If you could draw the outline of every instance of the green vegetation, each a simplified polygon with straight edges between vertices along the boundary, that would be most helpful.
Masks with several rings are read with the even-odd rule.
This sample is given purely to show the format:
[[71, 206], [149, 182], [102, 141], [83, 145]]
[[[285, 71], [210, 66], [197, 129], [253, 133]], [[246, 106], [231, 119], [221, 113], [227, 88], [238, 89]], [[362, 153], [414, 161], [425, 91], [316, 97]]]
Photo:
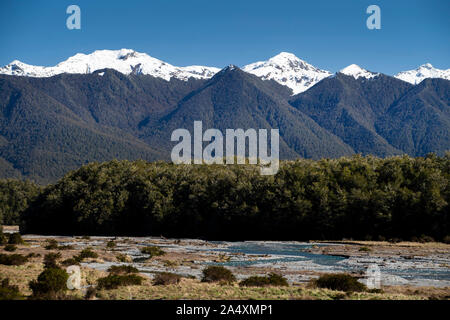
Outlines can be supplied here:
[[326, 288], [328, 289], [348, 292], [358, 292], [367, 291], [367, 287], [363, 284], [357, 281], [357, 278], [347, 274], [326, 274], [319, 277], [318, 279], [312, 280], [312, 284], [319, 288]]
[[61, 298], [64, 294], [67, 288], [67, 281], [69, 277], [66, 271], [60, 268], [50, 267], [52, 268], [47, 268], [38, 276], [37, 280], [30, 281], [29, 286], [33, 293], [32, 296], [33, 299], [57, 299]]
[[282, 276], [278, 274], [272, 273], [271, 273], [267, 276], [252, 276], [240, 282], [239, 285], [249, 287], [253, 286], [257, 287], [274, 286], [288, 286], [288, 283], [286, 279]]
[[181, 278], [182, 277], [178, 275], [173, 273], [166, 272], [162, 272], [157, 274], [156, 274], [153, 280], [153, 284], [156, 285], [168, 285], [177, 284], [180, 282]]
[[58, 248], [58, 242], [54, 239], [50, 239], [48, 240], [47, 241], [47, 245], [45, 247], [46, 250], [54, 250]]
[[7, 277], [6, 279], [2, 279], [0, 282], [0, 300], [20, 300], [24, 299], [23, 295], [20, 292], [18, 286], [14, 286], [9, 284], [9, 280]]
[[41, 188], [35, 184], [29, 181], [25, 181], [9, 179], [0, 179], [0, 224], [11, 225], [18, 225], [20, 222], [20, 217], [24, 210], [26, 210], [30, 204], [40, 192]]
[[305, 240], [312, 239], [380, 239], [405, 240], [426, 235], [440, 241], [449, 235], [450, 225], [449, 203], [450, 195], [450, 153], [443, 157], [431, 156], [414, 158], [407, 156], [401, 156], [382, 159], [370, 156], [319, 160], [302, 160], [281, 162], [280, 171], [274, 176], [261, 176], [257, 167], [249, 165], [235, 165], [229, 166], [175, 165], [161, 162], [153, 163], [142, 161], [114, 161], [103, 163], [91, 163], [71, 172], [54, 185], [48, 185], [23, 214], [21, 230], [32, 233], [58, 234], [150, 235], [232, 240], [247, 239]]
[[231, 271], [222, 266], [207, 266], [203, 271], [202, 283], [203, 282], [220, 282], [231, 283], [237, 280]]
[[141, 249], [141, 253], [145, 254], [149, 254], [151, 257], [156, 256], [161, 256], [166, 254], [167, 253], [160, 248], [161, 247], [153, 246], [147, 246]]
[[92, 250], [93, 249], [89, 247], [82, 250], [77, 257], [77, 260], [78, 258], [80, 262], [81, 261], [88, 258], [98, 258], [98, 254]]
[[14, 233], [10, 234], [8, 242], [10, 244], [25, 244], [25, 243], [20, 234], [21, 233]]
[[110, 249], [114, 248], [116, 247], [116, 243], [112, 240], [110, 240], [109, 242], [108, 240], [106, 247]]
[[7, 244], [6, 246], [5, 244], [4, 250], [10, 252], [12, 252], [16, 250], [17, 248], [17, 246], [12, 244]]
[[28, 258], [20, 254], [0, 254], [0, 264], [4, 265], [8, 265], [13, 266], [11, 265], [18, 266], [25, 264], [28, 260]]
[[134, 274], [119, 275], [115, 274], [109, 274], [108, 276], [101, 278], [98, 279], [98, 289], [104, 289], [108, 290], [115, 289], [121, 286], [137, 285], [141, 285], [143, 280], [141, 276]]
[[61, 258], [61, 254], [59, 252], [57, 253], [49, 253], [44, 256], [44, 268], [48, 268], [46, 269], [53, 268], [59, 268], [58, 263], [57, 265], [57, 260]]
[[368, 247], [364, 246], [362, 247], [360, 247], [358, 251], [363, 252], [369, 252], [373, 251]]
[[122, 265], [118, 266], [111, 266], [108, 270], [109, 273], [118, 275], [119, 274], [124, 274], [139, 273], [139, 270], [136, 268], [132, 266], [126, 265]]
[[0, 223], [0, 245], [4, 245], [8, 243], [8, 239], [4, 233], [3, 232], [3, 227]]
[[127, 262], [132, 262], [131, 257], [127, 256], [129, 255], [123, 254], [118, 254], [116, 257], [117, 261], [126, 263]]
[[77, 256], [74, 256], [76, 257], [66, 259], [61, 262], [61, 265], [65, 266], [78, 265], [79, 265], [81, 261], [79, 260]]

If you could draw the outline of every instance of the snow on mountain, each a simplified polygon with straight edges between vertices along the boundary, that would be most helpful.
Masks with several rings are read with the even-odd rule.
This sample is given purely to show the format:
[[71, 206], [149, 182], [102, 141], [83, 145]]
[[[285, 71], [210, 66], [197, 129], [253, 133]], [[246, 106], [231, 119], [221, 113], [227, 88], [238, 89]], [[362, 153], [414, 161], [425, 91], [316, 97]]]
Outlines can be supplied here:
[[374, 78], [375, 77], [379, 75], [379, 73], [374, 73], [364, 69], [355, 64], [352, 64], [341, 70], [338, 72], [346, 75], [351, 76], [352, 76], [356, 79], [360, 78], [361, 77], [368, 79]]
[[426, 78], [440, 78], [450, 80], [450, 69], [444, 70], [438, 69], [433, 67], [429, 62], [425, 64], [420, 66], [416, 69], [401, 72], [395, 75], [395, 77], [404, 81], [408, 82], [412, 84], [417, 84]]
[[297, 94], [306, 90], [321, 80], [331, 75], [329, 71], [322, 70], [315, 67], [300, 59], [293, 54], [285, 52], [284, 51], [266, 61], [257, 62], [244, 66], [242, 70], [253, 74], [265, 80], [274, 80], [283, 85], [287, 86], [293, 90], [293, 94]]
[[169, 80], [173, 77], [178, 79], [185, 80], [191, 77], [199, 79], [205, 79], [211, 77], [221, 69], [212, 67], [198, 66], [177, 67], [152, 57], [144, 53], [140, 53], [130, 49], [123, 49], [119, 50], [97, 50], [90, 54], [77, 54], [62, 62], [52, 67], [32, 66], [16, 60], [0, 69], [0, 74], [4, 74], [35, 77], [49, 77], [63, 73], [80, 74], [91, 73], [99, 69], [110, 68], [125, 74], [135, 73], [136, 74], [145, 74]]

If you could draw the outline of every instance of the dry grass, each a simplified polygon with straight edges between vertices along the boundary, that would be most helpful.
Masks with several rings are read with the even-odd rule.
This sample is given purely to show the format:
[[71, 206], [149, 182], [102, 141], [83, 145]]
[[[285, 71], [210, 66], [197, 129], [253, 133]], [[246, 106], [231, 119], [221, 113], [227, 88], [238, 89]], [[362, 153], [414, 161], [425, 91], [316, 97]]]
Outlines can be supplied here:
[[[246, 299], [254, 299], [258, 300], [271, 299], [291, 300], [296, 299], [318, 299], [325, 300], [346, 299], [359, 300], [374, 299], [397, 300], [408, 300], [438, 298], [448, 298], [449, 289], [401, 287], [384, 287], [384, 293], [369, 293], [365, 292], [355, 293], [348, 293], [324, 289], [311, 288], [306, 285], [298, 285], [286, 287], [240, 287], [237, 283], [230, 285], [225, 285], [214, 283], [203, 283], [195, 279], [182, 279], [179, 284], [162, 286], [153, 286], [150, 279], [146, 277], [144, 283], [139, 286], [122, 287], [112, 290], [99, 290], [98, 299], [113, 300], [140, 300], [167, 299], [171, 300], [186, 299], [198, 299], [202, 300], [221, 299], [235, 300]], [[21, 292], [26, 295], [32, 294], [27, 285], [29, 281], [36, 278], [43, 269], [42, 263], [28, 263], [22, 266], [0, 266], [0, 278], [10, 278], [13, 285], [18, 285]], [[95, 285], [98, 278], [106, 276], [106, 272], [82, 267], [82, 285]], [[79, 290], [70, 292], [73, 297], [82, 298], [85, 293]]]

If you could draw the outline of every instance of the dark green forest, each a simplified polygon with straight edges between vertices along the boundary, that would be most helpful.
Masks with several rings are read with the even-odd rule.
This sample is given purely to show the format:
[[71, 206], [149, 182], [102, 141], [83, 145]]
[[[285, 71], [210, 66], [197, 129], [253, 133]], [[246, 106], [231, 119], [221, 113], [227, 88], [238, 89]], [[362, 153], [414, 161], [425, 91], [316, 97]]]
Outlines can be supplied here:
[[410, 240], [425, 236], [441, 241], [450, 234], [449, 206], [450, 192], [450, 152], [441, 157], [431, 154], [425, 157], [400, 156], [385, 158], [359, 155], [337, 159], [283, 161], [276, 176], [261, 176], [257, 165], [176, 165], [164, 162], [128, 161], [114, 161], [88, 164], [68, 173], [56, 183], [41, 188], [29, 182], [3, 180], [0, 184], [0, 221], [6, 224], [20, 222], [21, 231], [27, 233], [81, 235], [145, 235], [230, 240], [254, 239], [277, 240], [341, 239], [346, 238], [371, 240], [394, 239]]

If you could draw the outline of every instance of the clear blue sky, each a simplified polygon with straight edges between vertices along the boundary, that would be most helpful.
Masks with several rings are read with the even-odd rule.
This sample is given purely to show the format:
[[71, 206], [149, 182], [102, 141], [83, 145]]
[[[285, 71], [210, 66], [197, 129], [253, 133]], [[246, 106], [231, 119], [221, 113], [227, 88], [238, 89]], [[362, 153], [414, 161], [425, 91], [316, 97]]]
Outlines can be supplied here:
[[[320, 68], [336, 71], [352, 63], [356, 63], [367, 69], [391, 74], [416, 67], [428, 61], [438, 68], [450, 68], [450, 0], [444, 0], [385, 0], [314, 0], [310, 1], [292, 0], [151, 0], [145, 1], [129, 0], [123, 1], [83, 0], [59, 1], [0, 0], [0, 65], [4, 65], [15, 59], [34, 65], [53, 65], [79, 52], [89, 53], [97, 49], [110, 49], [131, 48], [179, 66], [198, 64], [221, 67], [230, 64], [243, 65], [260, 60], [264, 60], [282, 51], [291, 52]], [[72, 3], [80, 6], [82, 19], [81, 30], [67, 30], [66, 25], [66, 7]], [[371, 4], [378, 4], [381, 9], [381, 30], [367, 30], [365, 9]]]

